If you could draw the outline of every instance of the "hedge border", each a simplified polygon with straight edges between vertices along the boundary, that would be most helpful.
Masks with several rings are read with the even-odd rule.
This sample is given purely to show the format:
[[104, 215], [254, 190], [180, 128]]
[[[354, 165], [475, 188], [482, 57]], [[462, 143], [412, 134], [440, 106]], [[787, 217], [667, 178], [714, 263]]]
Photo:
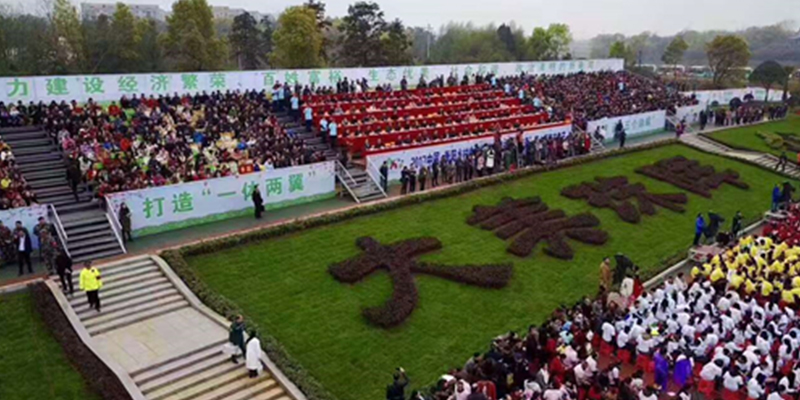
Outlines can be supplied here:
[[105, 363], [98, 358], [83, 342], [74, 330], [61, 309], [52, 293], [43, 281], [29, 286], [38, 313], [50, 333], [61, 346], [70, 362], [83, 378], [91, 390], [106, 400], [132, 400], [131, 396], [118, 378]]

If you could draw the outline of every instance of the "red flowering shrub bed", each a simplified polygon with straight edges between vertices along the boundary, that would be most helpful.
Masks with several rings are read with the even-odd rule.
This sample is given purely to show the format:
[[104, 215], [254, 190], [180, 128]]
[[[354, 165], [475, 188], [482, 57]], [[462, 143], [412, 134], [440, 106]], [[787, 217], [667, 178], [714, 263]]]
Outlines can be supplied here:
[[[388, 245], [384, 245], [369, 236], [356, 239], [356, 244], [364, 253], [339, 263], [329, 265], [329, 271], [336, 280], [345, 283], [355, 283], [363, 279], [380, 268], [388, 270], [393, 286], [392, 296], [381, 306], [365, 308], [361, 314], [371, 323], [379, 327], [388, 328], [399, 325], [406, 320], [417, 306], [418, 294], [413, 274], [425, 274], [469, 285], [490, 288], [500, 288], [505, 287], [512, 275], [512, 268], [511, 264], [489, 265], [446, 266], [438, 264], [420, 263], [415, 260], [417, 256], [441, 249], [441, 243], [437, 238], [425, 237], [405, 240]], [[481, 215], [486, 218], [496, 218], [496, 213], [486, 211]], [[515, 203], [524, 206], [524, 202]]]
[[728, 169], [718, 173], [712, 165], [701, 165], [697, 160], [689, 160], [682, 156], [677, 156], [672, 158], [659, 160], [653, 164], [644, 166], [636, 169], [637, 173], [668, 183], [680, 188], [707, 198], [712, 198], [711, 190], [719, 188], [722, 184], [726, 183], [744, 190], [749, 189], [749, 185], [739, 180], [739, 174], [735, 171]]
[[[496, 236], [504, 240], [517, 236], [506, 250], [510, 253], [522, 257], [528, 256], [539, 242], [543, 241], [547, 243], [545, 253], [553, 257], [570, 260], [574, 254], [565, 237], [600, 246], [608, 240], [608, 233], [594, 228], [600, 225], [600, 221], [594, 216], [588, 213], [569, 217], [561, 210], [549, 210], [547, 205], [538, 197], [515, 200], [506, 197], [495, 206], [473, 206], [473, 213], [467, 220], [468, 224], [494, 231]], [[576, 188], [575, 196], [586, 189]]]
[[[625, 176], [616, 176], [611, 178], [596, 177], [594, 182], [583, 182], [579, 184], [565, 187], [561, 191], [562, 196], [572, 199], [586, 199], [591, 206], [598, 208], [606, 208], [614, 210], [623, 221], [630, 223], [638, 223], [641, 219], [641, 214], [650, 215], [655, 215], [657, 211], [655, 205], [661, 206], [676, 212], [685, 212], [681, 204], [686, 204], [688, 200], [683, 193], [661, 194], [649, 193], [642, 183], [630, 184]], [[636, 199], [636, 206], [631, 200]]]

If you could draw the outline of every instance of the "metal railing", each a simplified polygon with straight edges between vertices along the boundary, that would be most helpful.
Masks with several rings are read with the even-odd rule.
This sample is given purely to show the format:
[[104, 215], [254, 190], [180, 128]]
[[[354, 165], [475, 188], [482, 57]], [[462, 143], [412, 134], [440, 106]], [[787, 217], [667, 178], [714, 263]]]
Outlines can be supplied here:
[[57, 234], [64, 250], [68, 257], [72, 258], [68, 249], [68, 234], [64, 228], [61, 220], [54, 205], [48, 203], [48, 209], [52, 212], [54, 219], [54, 225], [56, 229]]
[[114, 207], [111, 203], [106, 200], [107, 210], [105, 214], [113, 231], [118, 242], [124, 254], [126, 254], [127, 250], [125, 246], [121, 235], [122, 229], [118, 216]]
[[[346, 168], [342, 165], [340, 161], [336, 160], [335, 169], [335, 173], [337, 177], [342, 184], [350, 194], [353, 199], [358, 203], [360, 203], [360, 200], [350, 187], [351, 185], [355, 186], [357, 184], [355, 180]], [[348, 185], [348, 179], [350, 183]]]
[[[373, 172], [377, 172], [377, 177], [381, 177], [380, 173], [376, 171], [374, 171], [374, 167], [373, 167], [368, 163], [366, 163], [366, 166], [365, 171], [370, 178], [375, 184], [376, 185], [383, 196], [384, 197], [388, 197], [388, 195], [384, 190], [379, 179], [376, 179], [376, 176], [373, 175]], [[388, 176], [387, 178], [387, 189], [388, 187]]]

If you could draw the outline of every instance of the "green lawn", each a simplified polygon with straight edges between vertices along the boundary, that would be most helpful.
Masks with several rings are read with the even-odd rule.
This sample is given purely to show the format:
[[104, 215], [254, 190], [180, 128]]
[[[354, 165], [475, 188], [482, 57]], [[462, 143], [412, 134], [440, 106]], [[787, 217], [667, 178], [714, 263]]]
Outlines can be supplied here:
[[[713, 209], [728, 218], [740, 208], [748, 220], [756, 220], [769, 205], [772, 184], [784, 179], [762, 169], [674, 145], [524, 178], [453, 197], [389, 211], [187, 260], [210, 287], [237, 303], [259, 326], [274, 335], [324, 386], [342, 400], [380, 399], [395, 367], [402, 366], [409, 372], [414, 388], [429, 384], [452, 367], [462, 365], [473, 352], [486, 350], [491, 338], [510, 330], [523, 331], [529, 324], [541, 322], [556, 306], [577, 301], [582, 296], [595, 294], [598, 283], [598, 266], [603, 256], [624, 252], [650, 274], [656, 273], [665, 260], [688, 248], [692, 240], [696, 213]], [[612, 237], [602, 248], [570, 241], [577, 255], [569, 262], [544, 256], [540, 244], [531, 257], [522, 260], [505, 252], [507, 244], [490, 233], [465, 224], [474, 204], [494, 204], [505, 196], [523, 197], [538, 195], [553, 208], [561, 208], [572, 214], [592, 209], [586, 202], [564, 199], [558, 192], [565, 186], [601, 176], [627, 175], [632, 182], [644, 182], [652, 193], [681, 192], [676, 187], [635, 174], [634, 168], [679, 154], [722, 169], [734, 168], [751, 187], [748, 192], [724, 184], [710, 200], [690, 194], [686, 213], [680, 214], [659, 208], [656, 217], [646, 217], [637, 225], [625, 224], [611, 210], [593, 210]], [[453, 264], [513, 262], [515, 271], [509, 286], [500, 290], [472, 288], [434, 277], [418, 276], [419, 306], [403, 326], [388, 331], [367, 325], [359, 312], [364, 307], [382, 304], [390, 295], [390, 282], [385, 272], [377, 273], [352, 287], [336, 282], [327, 271], [328, 265], [358, 254], [354, 239], [370, 234], [385, 243], [420, 236], [435, 236], [442, 241], [444, 249], [421, 259]]]
[[[770, 153], [780, 157], [781, 150], [769, 147], [763, 138], [757, 136], [757, 132], [784, 133], [792, 133], [800, 135], [800, 116], [791, 113], [785, 120], [763, 124], [713, 132], [708, 135], [715, 140], [735, 148], [755, 151], [765, 153]], [[787, 152], [787, 156], [791, 162], [797, 160], [797, 154], [793, 152]]]
[[82, 377], [70, 364], [60, 346], [50, 335], [34, 307], [34, 302], [28, 292], [0, 296], [0, 399], [9, 399], [30, 400], [34, 399], [87, 400], [101, 399], [96, 394], [89, 390]]

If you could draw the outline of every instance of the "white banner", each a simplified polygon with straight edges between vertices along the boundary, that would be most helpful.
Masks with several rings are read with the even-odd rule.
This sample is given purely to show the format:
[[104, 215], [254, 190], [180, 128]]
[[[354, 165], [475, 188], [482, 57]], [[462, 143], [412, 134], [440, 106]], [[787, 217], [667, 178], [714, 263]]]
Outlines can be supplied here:
[[[705, 106], [709, 106], [715, 102], [722, 106], [728, 105], [733, 98], [738, 98], [744, 102], [744, 97], [749, 94], [752, 95], [755, 101], [764, 101], [767, 94], [765, 88], [753, 87], [743, 88], [720, 90], [711, 90], [688, 92], [683, 92], [684, 95], [689, 96], [694, 95], [699, 102]], [[783, 91], [774, 89], [769, 91], [768, 102], [778, 102], [782, 101]]]
[[618, 122], [621, 120], [628, 138], [632, 136], [665, 129], [666, 115], [664, 110], [650, 112], [603, 119], [588, 122], [587, 127], [587, 133], [594, 134], [597, 128], [601, 126], [605, 126], [606, 136], [605, 140], [610, 140], [614, 139], [615, 128]]
[[[416, 170], [424, 166], [430, 167], [435, 160], [439, 160], [443, 157], [448, 160], [466, 157], [484, 145], [492, 145], [494, 141], [493, 135], [486, 135], [481, 137], [445, 143], [394, 151], [389, 151], [366, 155], [368, 167], [377, 172], [385, 161], [389, 168], [388, 181], [396, 181], [400, 179], [402, 169], [407, 166]], [[538, 129], [529, 130], [523, 133], [524, 140], [528, 141], [537, 136], [564, 135], [573, 132], [571, 123], [565, 123]], [[501, 136], [502, 141], [515, 138], [517, 133], [508, 133]], [[498, 158], [495, 162], [501, 162]]]
[[212, 221], [220, 220], [247, 214], [253, 212], [252, 193], [256, 186], [261, 193], [267, 210], [315, 201], [335, 195], [335, 175], [333, 162], [324, 162], [302, 166], [291, 167], [240, 175], [110, 194], [106, 196], [108, 203], [117, 211], [121, 204], [126, 203], [132, 214], [132, 230], [139, 236], [156, 233]]
[[0, 210], [0, 221], [2, 221], [4, 225], [13, 231], [17, 220], [21, 222], [23, 227], [25, 227], [30, 235], [32, 243], [32, 246], [35, 250], [39, 248], [38, 238], [34, 234], [34, 228], [38, 223], [38, 219], [43, 216], [49, 223], [48, 208], [46, 205], [34, 204], [28, 207], [18, 208], [4, 210]]
[[371, 87], [381, 84], [399, 85], [402, 77], [406, 77], [410, 86], [414, 86], [422, 75], [429, 81], [441, 75], [446, 77], [454, 73], [460, 78], [465, 75], [494, 73], [499, 76], [512, 75], [523, 72], [541, 75], [555, 75], [581, 72], [618, 71], [623, 69], [623, 59], [600, 59], [592, 60], [446, 65], [327, 69], [240, 71], [134, 74], [17, 77], [0, 77], [0, 102], [69, 100], [85, 101], [91, 98], [97, 101], [119, 100], [123, 96], [195, 93], [205, 91], [245, 90], [249, 89], [260, 90], [272, 87], [276, 82], [305, 85], [332, 86], [346, 77], [350, 80], [367, 79]]

